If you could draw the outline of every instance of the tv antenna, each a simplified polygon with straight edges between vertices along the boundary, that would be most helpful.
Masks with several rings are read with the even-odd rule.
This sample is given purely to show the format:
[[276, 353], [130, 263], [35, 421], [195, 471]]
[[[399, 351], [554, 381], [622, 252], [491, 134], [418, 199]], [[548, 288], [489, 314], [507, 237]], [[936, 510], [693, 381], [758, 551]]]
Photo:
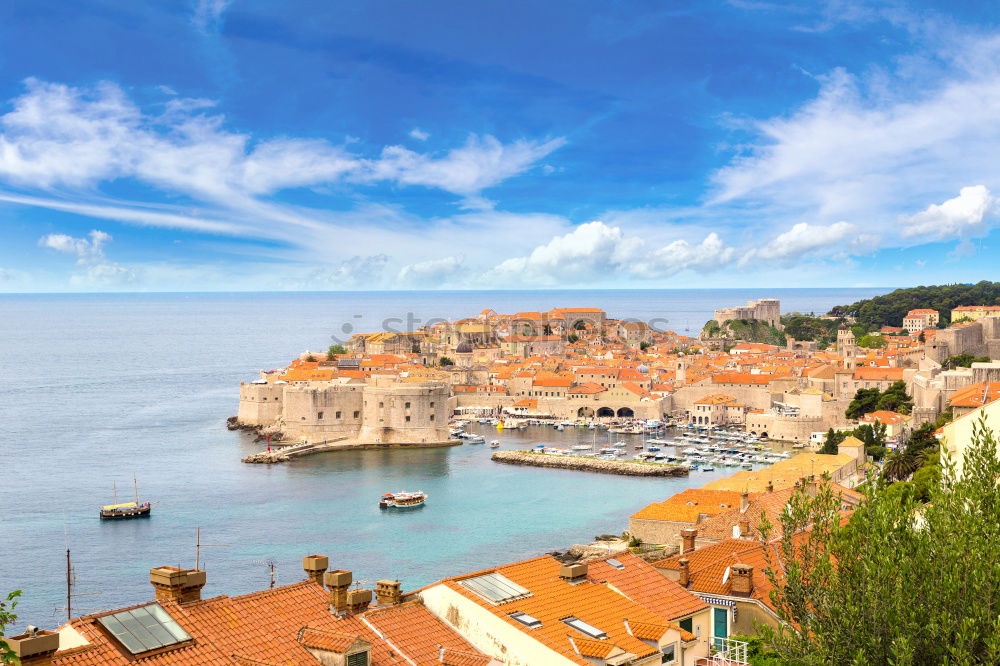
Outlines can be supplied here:
[[276, 585], [276, 562], [270, 558], [266, 560], [253, 560], [253, 564], [268, 566], [270, 577], [270, 584], [269, 589], [274, 589]]
[[[74, 598], [84, 596], [93, 596], [101, 594], [103, 592], [76, 593], [75, 590], [77, 581], [76, 570], [72, 564], [71, 553], [68, 542], [68, 531], [66, 531], [66, 604], [63, 608], [55, 607], [53, 613], [58, 611], [65, 610], [67, 615], [67, 622], [71, 621], [73, 609], [72, 602]], [[83, 610], [94, 611], [100, 609], [92, 608], [80, 608], [76, 610]]]
[[199, 570], [201, 561], [200, 554], [201, 547], [223, 547], [231, 545], [229, 544], [209, 544], [201, 543], [200, 538], [200, 526], [196, 528], [196, 555], [195, 570]]

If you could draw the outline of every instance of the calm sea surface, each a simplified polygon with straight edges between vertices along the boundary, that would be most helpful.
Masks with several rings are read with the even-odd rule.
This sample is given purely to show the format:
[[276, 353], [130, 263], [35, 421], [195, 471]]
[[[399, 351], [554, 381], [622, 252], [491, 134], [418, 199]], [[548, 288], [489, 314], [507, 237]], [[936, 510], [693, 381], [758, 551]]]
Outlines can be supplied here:
[[[147, 569], [161, 565], [194, 566], [196, 526], [204, 543], [225, 544], [201, 549], [208, 576], [206, 595], [247, 593], [268, 586], [267, 559], [276, 561], [279, 585], [301, 579], [300, 556], [313, 553], [328, 554], [334, 567], [354, 570], [356, 579], [400, 578], [407, 590], [449, 575], [528, 557], [627, 528], [627, 516], [645, 504], [726, 473], [696, 473], [686, 479], [641, 479], [491, 464], [488, 447], [471, 445], [436, 450], [330, 453], [276, 466], [245, 465], [239, 458], [257, 449], [244, 434], [226, 431], [224, 419], [236, 413], [239, 381], [253, 379], [257, 370], [283, 365], [305, 349], [324, 350], [335, 336], [381, 328], [385, 320], [452, 318], [474, 314], [487, 307], [506, 312], [581, 306], [604, 307], [612, 316], [667, 320], [661, 327], [695, 334], [715, 309], [762, 297], [780, 297], [784, 311], [821, 312], [889, 289], [735, 290], [191, 294], [67, 295], [0, 295], [0, 430], [5, 438], [0, 491], [0, 592], [23, 588], [19, 623], [51, 627], [64, 617], [66, 547], [71, 547], [76, 574], [75, 615], [146, 601], [151, 595]], [[157, 502], [151, 519], [110, 523], [98, 521], [97, 506], [111, 501], [114, 481], [121, 497], [129, 497], [133, 472], [138, 476], [142, 498]], [[423, 489], [431, 496], [425, 508], [406, 514], [379, 511], [375, 503], [382, 491]], [[505, 448], [578, 436], [539, 428], [503, 434]]]

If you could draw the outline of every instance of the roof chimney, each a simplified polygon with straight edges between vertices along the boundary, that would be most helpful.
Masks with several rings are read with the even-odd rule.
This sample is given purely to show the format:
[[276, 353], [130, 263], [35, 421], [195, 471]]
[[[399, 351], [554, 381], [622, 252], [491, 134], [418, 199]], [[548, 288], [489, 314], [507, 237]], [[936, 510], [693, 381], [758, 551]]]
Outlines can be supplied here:
[[749, 507], [749, 493], [745, 490], [741, 493], [740, 500], [740, 511], [745, 513]]
[[319, 584], [323, 584], [323, 575], [327, 568], [329, 563], [328, 557], [320, 555], [311, 555], [303, 557], [303, 568], [308, 578]]
[[773, 481], [769, 480], [766, 487], [766, 491], [769, 493], [773, 493], [774, 491]]
[[33, 627], [29, 627], [30, 631], [20, 635], [4, 639], [10, 648], [18, 658], [21, 666], [50, 666], [53, 662], [53, 657], [59, 646], [59, 634], [53, 631], [39, 630]]
[[739, 521], [738, 526], [741, 538], [750, 538], [750, 531], [749, 520], [744, 515]]
[[678, 580], [678, 582], [681, 586], [686, 587], [690, 584], [690, 579], [689, 560], [682, 557], [678, 562], [680, 568], [679, 570], [680, 574]]
[[347, 570], [329, 570], [323, 576], [323, 583], [330, 591], [330, 604], [335, 614], [341, 614], [347, 611], [348, 605], [347, 597], [350, 585], [352, 581], [352, 573]]
[[399, 581], [385, 580], [381, 580], [376, 582], [376, 595], [379, 606], [395, 605], [401, 603], [401, 585]]
[[730, 583], [731, 585], [731, 594], [735, 596], [740, 596], [749, 597], [753, 591], [753, 584], [752, 580], [753, 566], [744, 564], [732, 564], [731, 569]]
[[201, 601], [201, 590], [206, 582], [206, 573], [201, 570], [191, 570], [168, 566], [150, 569], [150, 581], [154, 588], [156, 601], [172, 601], [182, 604]]
[[569, 582], [576, 582], [580, 581], [586, 577], [588, 569], [587, 564], [578, 563], [573, 564], [564, 564], [560, 567], [559, 574], [560, 578]]
[[680, 534], [682, 541], [681, 553], [686, 553], [695, 550], [695, 540], [698, 534], [697, 529], [687, 528], [680, 530]]
[[363, 613], [371, 603], [373, 595], [371, 590], [363, 589], [356, 589], [348, 592], [347, 597], [348, 610], [350, 614], [356, 614]]

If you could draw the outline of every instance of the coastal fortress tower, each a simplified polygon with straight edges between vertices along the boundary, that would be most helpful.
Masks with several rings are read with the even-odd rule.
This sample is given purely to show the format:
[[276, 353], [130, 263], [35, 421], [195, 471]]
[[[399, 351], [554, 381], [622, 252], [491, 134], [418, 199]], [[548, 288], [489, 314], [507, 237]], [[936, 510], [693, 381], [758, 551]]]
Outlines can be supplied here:
[[762, 321], [779, 329], [781, 328], [780, 315], [780, 299], [761, 299], [757, 301], [750, 301], [744, 306], [739, 306], [720, 309], [714, 312], [714, 319], [721, 326], [725, 321], [746, 319]]

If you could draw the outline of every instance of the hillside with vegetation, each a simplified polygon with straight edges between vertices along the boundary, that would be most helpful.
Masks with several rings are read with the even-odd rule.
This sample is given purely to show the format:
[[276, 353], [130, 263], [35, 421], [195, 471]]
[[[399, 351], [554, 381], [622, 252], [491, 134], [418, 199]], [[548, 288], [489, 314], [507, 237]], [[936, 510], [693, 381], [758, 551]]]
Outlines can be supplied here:
[[797, 341], [815, 341], [819, 349], [824, 349], [832, 345], [836, 342], [838, 328], [842, 320], [836, 319], [827, 319], [800, 313], [795, 312], [782, 315], [781, 319], [785, 335]]
[[730, 320], [720, 325], [715, 319], [707, 321], [700, 335], [704, 338], [722, 338], [737, 341], [768, 344], [782, 346], [786, 345], [786, 336], [778, 329], [763, 321], [746, 319]]
[[884, 326], [900, 326], [903, 318], [911, 309], [926, 308], [937, 310], [940, 314], [940, 320], [943, 325], [950, 323], [951, 310], [956, 307], [967, 305], [1000, 305], [1000, 282], [992, 282], [983, 280], [975, 284], [956, 284], [933, 286], [926, 286], [898, 289], [884, 295], [862, 300], [849, 305], [836, 306], [830, 310], [829, 315], [836, 317], [853, 317], [859, 325], [866, 327], [869, 331], [878, 329]]

